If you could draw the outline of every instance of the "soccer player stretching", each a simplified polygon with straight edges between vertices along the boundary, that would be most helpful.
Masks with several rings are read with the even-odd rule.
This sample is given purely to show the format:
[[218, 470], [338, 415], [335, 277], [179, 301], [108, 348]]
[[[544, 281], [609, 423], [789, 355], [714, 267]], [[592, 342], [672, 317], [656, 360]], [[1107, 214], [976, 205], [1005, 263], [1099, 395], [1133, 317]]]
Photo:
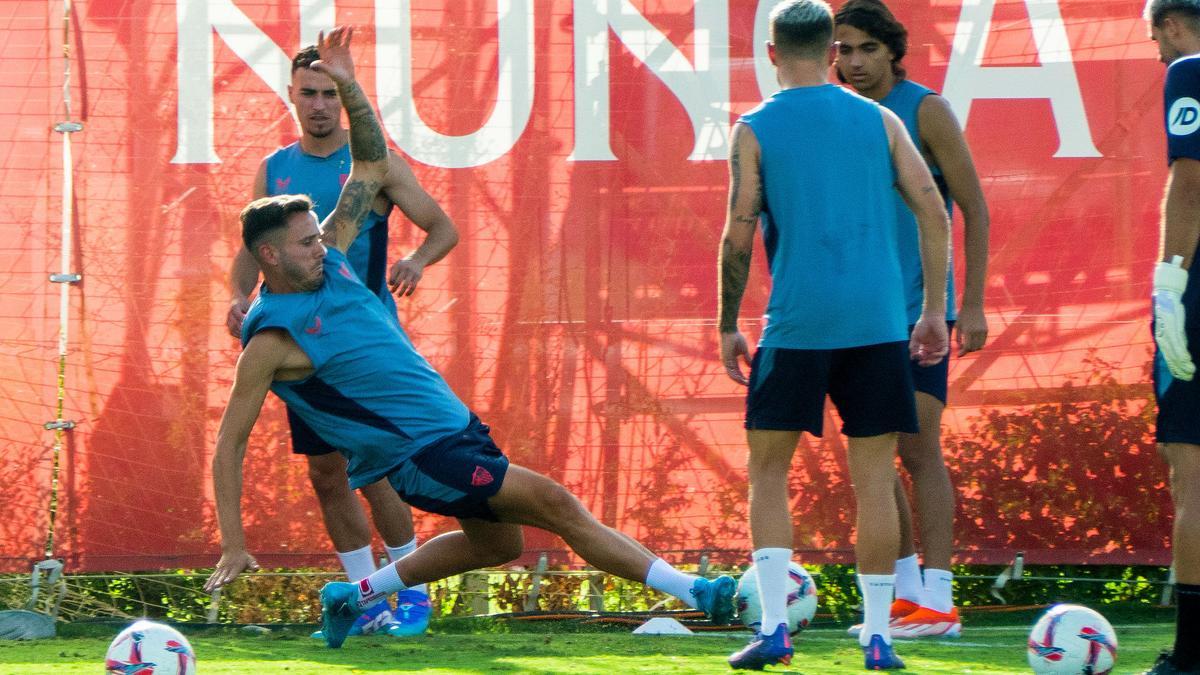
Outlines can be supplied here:
[[[925, 158], [949, 212], [952, 198], [963, 211], [966, 279], [961, 312], [956, 314], [952, 273], [947, 277], [946, 322], [956, 333], [960, 355], [982, 348], [988, 333], [983, 307], [988, 247], [989, 218], [984, 197], [967, 144], [948, 102], [931, 90], [906, 78], [902, 60], [907, 51], [907, 31], [880, 0], [850, 0], [835, 13], [835, 37], [838, 43], [837, 75], [857, 91], [893, 111], [904, 123], [909, 136]], [[899, 434], [898, 451], [903, 465], [912, 477], [924, 558], [924, 575], [919, 565], [914, 543], [912, 513], [902, 484], [897, 480], [896, 496], [901, 528], [900, 553], [895, 565], [896, 597], [891, 609], [891, 630], [894, 637], [955, 636], [961, 633], [961, 623], [953, 599], [950, 567], [953, 545], [954, 490], [943, 458], [941, 443], [941, 419], [947, 398], [949, 359], [931, 367], [912, 366], [919, 425], [918, 434]], [[923, 290], [915, 217], [899, 195], [895, 196], [896, 214], [901, 228], [899, 242], [910, 327], [920, 314]]]
[[205, 588], [220, 588], [256, 564], [245, 546], [241, 513], [242, 467], [247, 441], [268, 390], [274, 391], [317, 436], [347, 454], [350, 486], [354, 489], [385, 478], [410, 505], [458, 519], [462, 529], [435, 537], [407, 556], [356, 583], [334, 582], [322, 589], [322, 632], [330, 647], [340, 647], [360, 613], [386, 595], [469, 570], [506, 563], [523, 552], [521, 525], [540, 527], [561, 536], [574, 551], [595, 568], [652, 586], [704, 611], [714, 622], [727, 623], [733, 614], [734, 579], [724, 576], [712, 581], [681, 573], [627, 536], [598, 522], [570, 492], [549, 478], [510, 463], [490, 439], [488, 427], [473, 415], [415, 349], [389, 311], [352, 271], [345, 256], [388, 173], [385, 139], [375, 114], [353, 76], [349, 29], [339, 28], [317, 42], [321, 59], [311, 66], [332, 78], [350, 120], [351, 172], [332, 213], [319, 228], [307, 196], [283, 195], [255, 200], [242, 211], [243, 241], [262, 269], [265, 285], [245, 317], [242, 353], [218, 435], [213, 464], [213, 478], [223, 554]]
[[[761, 634], [728, 661], [735, 668], [759, 669], [768, 664], [790, 662], [792, 651], [786, 628], [786, 583], [793, 542], [786, 481], [800, 433], [821, 434], [825, 396], [831, 397], [842, 418], [857, 509], [856, 555], [867, 619], [860, 637], [868, 669], [904, 667], [892, 651], [888, 623], [899, 537], [894, 464], [897, 432], [916, 433], [917, 423], [909, 359], [935, 366], [948, 352], [945, 305], [949, 224], [934, 181], [899, 120], [892, 112], [826, 81], [833, 50], [833, 16], [822, 0], [787, 0], [771, 10], [768, 51], [782, 89], [737, 121], [731, 143], [729, 209], [719, 255], [719, 326], [722, 358], [729, 377], [749, 386], [745, 424], [749, 443], [750, 521], [763, 613]], [[750, 266], [753, 237], [760, 218], [772, 279], [765, 326], [747, 381], [738, 362], [749, 358], [747, 343], [736, 324]], [[918, 219], [925, 296], [923, 312], [909, 336], [893, 200], [896, 183]]]
[[[345, 253], [354, 272], [393, 314], [397, 308], [391, 293], [410, 296], [421, 279], [424, 268], [445, 256], [458, 241], [456, 227], [434, 200], [425, 192], [402, 157], [389, 150], [387, 176], [357, 237]], [[341, 126], [342, 108], [333, 80], [310, 66], [319, 58], [315, 45], [300, 50], [293, 59], [288, 93], [301, 128], [300, 140], [274, 151], [262, 161], [254, 180], [254, 198], [284, 194], [305, 194], [312, 199], [314, 213], [323, 220], [333, 209], [351, 165], [347, 130]], [[346, 460], [337, 450], [321, 440], [289, 409], [287, 414], [294, 453], [306, 457], [309, 477], [319, 502], [325, 527], [349, 579], [356, 582], [376, 571], [369, 524], [361, 503], [346, 481]], [[361, 487], [391, 561], [401, 558], [417, 548], [410, 509], [385, 480]], [[394, 615], [386, 602], [380, 602], [361, 616], [350, 635], [380, 632], [398, 637], [424, 633], [431, 608], [423, 586], [399, 593]], [[244, 318], [260, 273], [252, 254], [242, 246], [235, 258], [231, 273], [232, 297], [226, 323], [234, 337], [241, 337]], [[396, 262], [387, 275], [388, 218], [395, 205], [426, 235], [422, 244], [409, 255]]]
[[1174, 507], [1173, 558], [1177, 579], [1177, 634], [1173, 652], [1162, 655], [1149, 674], [1200, 673], [1200, 422], [1200, 382], [1195, 379], [1195, 350], [1200, 341], [1200, 277], [1188, 275], [1200, 241], [1200, 0], [1153, 0], [1145, 7], [1151, 38], [1157, 42], [1161, 60], [1168, 65], [1165, 88], [1165, 120], [1170, 171], [1163, 205], [1161, 255], [1153, 276], [1154, 337], [1157, 345], [1153, 374], [1158, 407], [1156, 434], [1159, 450], [1170, 464], [1170, 481]]

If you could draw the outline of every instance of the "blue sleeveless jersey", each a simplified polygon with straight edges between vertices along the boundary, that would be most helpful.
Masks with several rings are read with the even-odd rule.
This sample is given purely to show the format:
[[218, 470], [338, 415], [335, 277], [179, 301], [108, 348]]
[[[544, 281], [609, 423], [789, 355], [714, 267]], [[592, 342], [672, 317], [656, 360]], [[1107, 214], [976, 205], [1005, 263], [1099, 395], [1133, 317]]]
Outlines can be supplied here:
[[781, 90], [739, 119], [753, 131], [761, 148], [760, 173], [764, 182], [761, 224], [773, 282], [760, 346], [797, 349], [836, 349], [907, 340], [905, 305], [898, 254], [894, 202], [895, 173], [881, 112], [876, 103], [833, 85]]
[[[908, 323], [914, 324], [920, 316], [924, 297], [924, 292], [917, 224], [916, 218], [898, 191], [894, 199], [899, 232], [899, 248], [902, 274], [905, 281]], [[915, 146], [920, 150], [922, 146], [919, 133], [918, 110], [925, 97], [937, 93], [928, 88], [908, 80], [900, 80], [880, 103], [896, 114], [903, 122]], [[956, 308], [954, 287], [953, 264], [951, 259], [947, 277], [946, 320], [956, 320]], [[929, 167], [941, 192], [947, 213], [951, 214], [952, 204], [944, 178], [939, 167], [929, 162]]]
[[243, 346], [257, 333], [266, 329], [284, 329], [314, 364], [315, 372], [301, 381], [273, 381], [270, 388], [314, 434], [347, 456], [350, 482], [355, 489], [379, 480], [423, 447], [466, 428], [470, 413], [441, 377], [416, 350], [396, 319], [394, 311], [378, 302], [352, 271], [344, 254], [331, 247], [324, 262], [324, 281], [317, 291], [306, 293], [272, 294], [265, 285], [248, 311], [243, 332]]
[[[319, 221], [324, 221], [335, 207], [343, 185], [349, 175], [351, 164], [349, 145], [344, 145], [328, 157], [319, 157], [305, 153], [297, 142], [278, 149], [267, 158], [266, 165], [267, 195], [272, 196], [283, 194], [304, 194], [311, 198]], [[372, 211], [366, 218], [358, 235], [346, 253], [352, 267], [358, 275], [394, 315], [396, 307], [395, 302], [386, 285], [389, 204], [388, 213], [380, 215]]]

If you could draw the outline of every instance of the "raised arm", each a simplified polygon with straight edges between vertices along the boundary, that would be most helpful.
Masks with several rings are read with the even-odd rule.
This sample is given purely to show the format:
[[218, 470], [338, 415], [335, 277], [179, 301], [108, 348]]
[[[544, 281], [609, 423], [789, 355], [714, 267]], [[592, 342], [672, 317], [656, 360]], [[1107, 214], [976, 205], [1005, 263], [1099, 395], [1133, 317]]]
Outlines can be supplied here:
[[221, 543], [221, 557], [214, 571], [204, 585], [206, 591], [211, 592], [231, 582], [243, 571], [258, 569], [258, 564], [246, 548], [241, 512], [241, 500], [243, 484], [242, 469], [248, 438], [259, 414], [271, 382], [282, 363], [285, 353], [282, 336], [276, 331], [265, 331], [253, 337], [239, 358], [232, 390], [219, 428], [212, 466], [213, 483]]
[[956, 330], [959, 355], [982, 348], [987, 338], [988, 330], [983, 307], [988, 258], [990, 219], [982, 188], [968, 147], [958, 122], [948, 102], [943, 97], [930, 95], [924, 98], [918, 112], [922, 142], [926, 145], [945, 178], [952, 199], [963, 213], [965, 259], [966, 273]]
[[721, 241], [718, 263], [718, 328], [720, 333], [721, 357], [728, 376], [736, 382], [747, 386], [748, 380], [739, 363], [739, 358], [749, 366], [750, 362], [748, 345], [737, 327], [737, 318], [750, 271], [754, 233], [763, 205], [763, 188], [760, 171], [760, 146], [752, 130], [746, 124], [738, 123], [733, 128], [731, 157], [729, 161], [730, 181], [727, 217]]
[[389, 287], [392, 292], [401, 296], [411, 295], [422, 278], [424, 268], [440, 260], [453, 249], [459, 240], [458, 232], [453, 222], [430, 195], [424, 190], [403, 158], [393, 152], [389, 154], [388, 172], [384, 186], [384, 193], [415, 225], [426, 233], [425, 239], [417, 249], [398, 261], [391, 267], [389, 275]]
[[322, 224], [322, 242], [345, 253], [356, 237], [387, 175], [388, 155], [385, 138], [374, 110], [354, 78], [354, 67], [349, 48], [353, 29], [340, 25], [327, 35], [320, 33], [317, 45], [320, 59], [312, 64], [312, 69], [327, 75], [333, 80], [349, 120], [350, 149], [352, 160], [351, 171], [333, 211]]
[[917, 220], [924, 289], [924, 300], [922, 314], [913, 330], [910, 346], [912, 357], [922, 365], [936, 365], [948, 353], [949, 341], [945, 320], [946, 307], [945, 303], [949, 245], [949, 219], [929, 169], [909, 137], [901, 121], [888, 109], [880, 107], [891, 147], [892, 160], [897, 177], [897, 187]]

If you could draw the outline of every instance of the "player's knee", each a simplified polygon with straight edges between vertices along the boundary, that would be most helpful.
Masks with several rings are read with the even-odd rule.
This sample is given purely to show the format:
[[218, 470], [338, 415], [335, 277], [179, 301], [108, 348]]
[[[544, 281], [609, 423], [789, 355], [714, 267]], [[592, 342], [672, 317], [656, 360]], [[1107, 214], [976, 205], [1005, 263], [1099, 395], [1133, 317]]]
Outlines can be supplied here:
[[573, 494], [560, 484], [554, 483], [541, 492], [539, 510], [546, 517], [554, 521], [555, 529], [560, 532], [583, 523], [592, 518], [591, 514]]
[[922, 477], [945, 471], [945, 464], [939, 446], [932, 453], [926, 449], [917, 450], [910, 452], [900, 452], [899, 455], [903, 466], [916, 481]]
[[310, 481], [319, 499], [324, 500], [332, 497], [343, 496], [351, 492], [347, 476], [344, 472], [335, 472], [329, 471], [318, 465], [310, 464], [308, 472]]

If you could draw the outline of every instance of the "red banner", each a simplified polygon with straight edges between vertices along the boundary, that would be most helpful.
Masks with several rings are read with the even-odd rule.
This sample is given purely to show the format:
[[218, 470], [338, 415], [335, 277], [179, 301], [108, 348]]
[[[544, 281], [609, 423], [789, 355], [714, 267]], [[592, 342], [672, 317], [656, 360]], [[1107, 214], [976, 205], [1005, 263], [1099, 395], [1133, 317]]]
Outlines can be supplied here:
[[[514, 461], [549, 473], [572, 488], [598, 516], [659, 550], [748, 550], [742, 390], [722, 373], [715, 344], [715, 257], [724, 216], [729, 124], [774, 89], [763, 46], [769, 1], [685, 0], [506, 0], [501, 3], [100, 0], [75, 6], [64, 33], [61, 6], [24, 0], [0, 4], [6, 69], [0, 195], [10, 243], [0, 248], [0, 475], [10, 487], [0, 498], [0, 570], [23, 570], [41, 554], [54, 507], [54, 551], [75, 571], [211, 565], [217, 551], [208, 464], [238, 349], [224, 329], [230, 260], [240, 244], [237, 219], [260, 159], [299, 133], [284, 99], [291, 54], [333, 23], [355, 24], [359, 79], [377, 104], [389, 139], [461, 230], [461, 243], [400, 306], [401, 318], [420, 349], [487, 423]], [[945, 447], [959, 496], [958, 543], [963, 560], [998, 562], [1023, 549], [1031, 562], [1167, 562], [1171, 511], [1163, 467], [1153, 453], [1148, 297], [1165, 163], [1161, 102], [1162, 68], [1148, 39], [1139, 1], [932, 0], [895, 6], [910, 32], [909, 77], [942, 91], [964, 123], [993, 217], [987, 308], [993, 334], [985, 351], [952, 361]], [[247, 460], [245, 508], [250, 545], [265, 565], [331, 561], [303, 460], [290, 455], [281, 407], [272, 399], [260, 420]], [[848, 559], [854, 511], [840, 438], [802, 441], [792, 477], [797, 544], [806, 559]], [[83, 276], [69, 291], [63, 417], [78, 425], [64, 434], [56, 501], [50, 498], [58, 382], [59, 286], [47, 280], [59, 267], [66, 191], [71, 191], [71, 270]], [[746, 332], [756, 336], [769, 283], [760, 248], [743, 313]], [[397, 215], [393, 217], [392, 259], [419, 244], [421, 232]], [[81, 121], [64, 181], [61, 121]], [[418, 525], [426, 535], [451, 524], [423, 516]], [[544, 536], [531, 545], [559, 547]]]

